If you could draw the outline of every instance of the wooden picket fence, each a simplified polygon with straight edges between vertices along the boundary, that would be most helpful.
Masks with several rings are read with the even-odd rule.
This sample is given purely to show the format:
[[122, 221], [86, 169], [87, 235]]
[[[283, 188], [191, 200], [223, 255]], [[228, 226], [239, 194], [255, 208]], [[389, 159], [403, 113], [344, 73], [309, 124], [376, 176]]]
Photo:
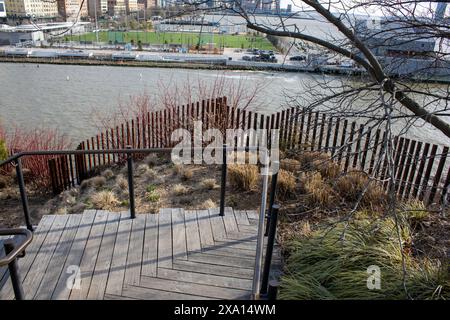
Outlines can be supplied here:
[[[243, 109], [228, 106], [226, 97], [214, 98], [176, 107], [153, 111], [104, 131], [80, 143], [78, 148], [84, 150], [105, 150], [125, 147], [130, 144], [133, 148], [156, 148], [171, 147], [170, 136], [174, 129], [183, 128], [192, 132], [194, 120], [202, 120], [204, 129], [215, 128], [222, 130], [229, 128], [254, 129], [265, 129], [269, 131], [279, 128], [280, 146], [285, 149], [299, 149], [304, 152], [319, 151], [329, 153], [342, 168], [343, 172], [354, 170], [364, 171], [378, 179], [386, 185], [383, 181], [387, 176], [388, 161], [384, 158], [383, 142], [387, 133], [377, 128], [367, 128], [355, 121], [305, 109], [291, 108], [268, 115]], [[416, 198], [428, 204], [439, 203], [446, 194], [446, 189], [450, 182], [450, 173], [447, 162], [449, 147], [427, 143], [402, 137], [395, 137], [393, 141], [396, 190], [399, 199]], [[58, 193], [97, 173], [105, 167], [115, 163], [123, 163], [126, 158], [126, 154], [96, 154], [98, 155], [64, 156], [49, 160], [49, 165], [52, 178], [53, 192]], [[249, 145], [249, 137], [245, 143]]]

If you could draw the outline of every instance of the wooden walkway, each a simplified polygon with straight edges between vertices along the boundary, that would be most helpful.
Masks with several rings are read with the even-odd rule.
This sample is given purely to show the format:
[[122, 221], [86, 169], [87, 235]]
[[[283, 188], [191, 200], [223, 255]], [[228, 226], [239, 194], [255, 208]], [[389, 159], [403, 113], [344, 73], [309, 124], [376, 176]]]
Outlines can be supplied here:
[[[26, 299], [225, 299], [250, 299], [256, 249], [257, 211], [236, 211], [226, 207], [225, 217], [220, 217], [217, 209], [204, 210], [162, 209], [160, 214], [140, 214], [134, 219], [129, 219], [129, 213], [115, 213], [97, 210], [87, 210], [82, 214], [44, 216], [40, 222], [24, 258], [18, 260]], [[4, 267], [0, 272], [0, 299], [14, 299], [8, 272]], [[274, 252], [275, 264], [279, 263], [278, 250]], [[81, 277], [75, 280], [78, 269]], [[0, 257], [5, 253], [0, 250]]]

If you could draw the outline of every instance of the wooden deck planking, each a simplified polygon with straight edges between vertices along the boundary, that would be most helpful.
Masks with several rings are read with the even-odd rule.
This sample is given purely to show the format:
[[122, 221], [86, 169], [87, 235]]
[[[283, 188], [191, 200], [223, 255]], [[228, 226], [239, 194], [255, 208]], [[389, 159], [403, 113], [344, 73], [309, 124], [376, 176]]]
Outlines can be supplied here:
[[241, 230], [241, 226], [244, 225], [250, 225], [250, 223], [248, 219], [247, 213], [244, 211], [238, 210], [234, 210], [234, 212], [238, 226], [239, 230]]
[[201, 245], [199, 229], [197, 219], [197, 215], [196, 211], [184, 210], [185, 215], [186, 237], [187, 250], [188, 254], [192, 252], [201, 252]]
[[181, 281], [170, 280], [158, 278], [150, 278], [143, 276], [141, 280], [141, 287], [157, 290], [167, 291], [175, 293], [192, 295], [215, 298], [218, 299], [245, 299], [250, 297], [250, 291], [244, 290], [220, 287], [217, 287], [195, 283], [192, 283]]
[[24, 278], [23, 283], [25, 298], [32, 300], [37, 290], [49, 264], [53, 254], [56, 249], [69, 217], [68, 215], [60, 215], [55, 217], [55, 220], [44, 241], [41, 248], [35, 258], [26, 277]]
[[125, 272], [124, 283], [132, 285], [139, 285], [140, 280], [142, 263], [143, 253], [144, 235], [145, 231], [146, 219], [146, 215], [137, 215], [135, 219], [132, 220], [132, 229], [130, 239], [130, 243], [128, 251], [127, 259], [127, 263]]
[[228, 266], [191, 261], [174, 261], [174, 269], [179, 270], [195, 272], [206, 274], [217, 275], [226, 275], [232, 277], [246, 279], [251, 279], [253, 274], [253, 270], [249, 269], [241, 268], [234, 266]]
[[43, 278], [34, 298], [38, 300], [46, 300], [50, 299], [57, 284], [58, 279], [63, 271], [63, 267], [68, 255], [82, 218], [82, 214], [71, 214], [69, 218], [63, 233], [57, 246]]
[[172, 234], [173, 240], [172, 238], [173, 248], [173, 258], [178, 259], [187, 260], [187, 256], [186, 231], [184, 215], [183, 209], [172, 209], [172, 226], [173, 230]]
[[112, 261], [113, 251], [116, 239], [120, 218], [120, 214], [114, 213], [109, 213], [107, 222], [100, 246], [98, 258], [95, 265], [87, 298], [93, 300], [103, 299], [106, 287], [108, 276]]
[[[185, 211], [181, 209], [162, 209], [160, 214], [141, 214], [130, 220], [129, 212], [119, 213], [90, 210], [81, 215], [57, 216], [53, 218], [45, 216], [38, 228], [40, 233], [36, 235], [37, 242], [30, 246], [29, 262], [22, 264], [28, 271], [24, 281], [25, 289], [30, 298], [43, 299], [147, 299], [250, 299], [256, 246], [256, 236], [255, 221], [250, 219], [246, 211], [233, 212], [232, 208], [227, 208], [225, 217], [219, 216], [219, 208], [209, 210]], [[69, 285], [75, 277], [75, 270], [69, 268], [79, 266], [81, 271], [81, 286], [73, 288]], [[274, 264], [280, 263], [277, 247], [274, 256]], [[7, 292], [12, 296], [12, 291], [0, 290], [0, 294]]]
[[[75, 237], [64, 265], [63, 270], [59, 278], [55, 289], [52, 295], [52, 299], [59, 300], [65, 300], [69, 298], [71, 289], [67, 284], [69, 280], [74, 279], [73, 277], [75, 274], [76, 270], [72, 270], [73, 266], [79, 266], [85, 249], [85, 245], [88, 239], [91, 228], [96, 214], [96, 210], [88, 210], [83, 213], [81, 221], [76, 232]], [[69, 283], [73, 283], [72, 281]]]
[[[55, 216], [44, 216], [41, 220], [39, 225], [34, 232], [33, 239], [31, 243], [25, 251], [26, 253], [25, 257], [18, 259], [19, 271], [22, 281], [27, 274], [45, 238], [53, 223]], [[0, 291], [0, 300], [8, 300], [13, 299], [14, 295], [13, 290], [10, 279], [5, 279], [2, 287]]]
[[159, 277], [166, 279], [180, 281], [196, 283], [213, 286], [229, 288], [245, 290], [251, 290], [252, 285], [252, 281], [249, 279], [243, 279], [226, 276], [208, 274], [204, 274], [195, 272], [191, 272], [180, 270], [166, 269], [160, 268], [158, 272]]
[[239, 232], [235, 216], [231, 207], [225, 207], [225, 209], [223, 219], [225, 227], [227, 233], [232, 232]]
[[121, 214], [115, 245], [114, 247], [112, 261], [105, 292], [107, 294], [116, 295], [120, 296], [122, 292], [123, 285], [128, 251], [132, 222], [132, 221], [129, 217], [129, 212], [125, 212]]
[[214, 239], [212, 231], [211, 224], [209, 217], [209, 213], [208, 210], [198, 210], [197, 212], [197, 216], [200, 235], [200, 239], [202, 248], [207, 248], [213, 246], [214, 246]]
[[142, 272], [141, 270], [142, 275], [153, 276], [157, 276], [158, 239], [158, 215], [154, 214], [149, 214], [146, 218], [145, 234], [144, 241], [143, 251]]
[[86, 299], [88, 294], [92, 278], [99, 252], [100, 246], [105, 228], [106, 222], [108, 218], [108, 212], [100, 210], [98, 210], [95, 217], [94, 221], [86, 246], [81, 262], [80, 266], [80, 277], [81, 283], [80, 288], [72, 288], [70, 295], [70, 299], [73, 300]]
[[172, 244], [172, 236], [171, 213], [171, 209], [161, 209], [159, 216], [159, 223], [158, 246], [158, 267], [162, 267], [171, 268], [172, 266], [172, 257], [173, 253]]
[[213, 236], [214, 239], [218, 239], [221, 238], [226, 237], [226, 232], [224, 223], [223, 218], [219, 215], [220, 211], [217, 207], [213, 209], [209, 209], [209, 213], [211, 225]]

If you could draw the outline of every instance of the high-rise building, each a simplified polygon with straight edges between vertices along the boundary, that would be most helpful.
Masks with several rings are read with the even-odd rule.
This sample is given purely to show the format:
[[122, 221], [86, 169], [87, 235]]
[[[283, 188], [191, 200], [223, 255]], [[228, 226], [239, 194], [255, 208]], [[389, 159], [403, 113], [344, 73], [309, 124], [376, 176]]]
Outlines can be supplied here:
[[0, 0], [0, 18], [6, 17], [6, 9], [4, 0]]
[[127, 14], [135, 12], [139, 11], [138, 10], [137, 0], [125, 0], [126, 5], [127, 9]]
[[5, 0], [6, 10], [7, 14], [10, 15], [20, 17], [48, 18], [54, 18], [58, 16], [58, 7], [56, 1], [27, 0]]
[[97, 12], [97, 17], [102, 16], [108, 13], [108, 0], [86, 0], [84, 1], [88, 1], [88, 15], [91, 17], [95, 17], [95, 9]]
[[108, 0], [108, 14], [111, 16], [121, 16], [126, 14], [127, 12], [125, 0]]
[[59, 15], [67, 21], [74, 21], [78, 20], [82, 17], [86, 17], [88, 15], [87, 4], [86, 0], [83, 3], [83, 0], [57, 0], [58, 10]]

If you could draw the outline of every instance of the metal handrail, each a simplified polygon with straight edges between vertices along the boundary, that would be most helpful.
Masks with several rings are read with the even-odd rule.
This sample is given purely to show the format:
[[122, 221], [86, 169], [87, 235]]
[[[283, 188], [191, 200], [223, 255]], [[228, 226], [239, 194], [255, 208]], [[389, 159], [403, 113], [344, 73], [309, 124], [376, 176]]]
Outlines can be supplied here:
[[[130, 214], [131, 218], [135, 218], [135, 205], [133, 195], [134, 197], [133, 174], [133, 159], [131, 155], [135, 154], [156, 153], [171, 153], [173, 149], [171, 148], [132, 148], [131, 146], [127, 146], [127, 148], [94, 150], [46, 150], [24, 151], [15, 154], [0, 163], [0, 167], [9, 163], [13, 163], [16, 168], [17, 177], [26, 226], [28, 230], [33, 231], [29, 210], [21, 162], [22, 157], [33, 156], [71, 155], [84, 155], [107, 154], [126, 154], [127, 165], [128, 169], [128, 181], [130, 201]], [[255, 147], [251, 146], [241, 147], [229, 147], [225, 145], [223, 146], [224, 154], [224, 162], [222, 165], [222, 181], [226, 176], [227, 165], [226, 162], [227, 158], [226, 156], [229, 150], [238, 151], [248, 151], [255, 150], [264, 151], [267, 156], [268, 152], [266, 146]], [[223, 180], [221, 184], [220, 211], [220, 216], [224, 215], [225, 190], [226, 184]], [[190, 147], [191, 152], [198, 150], [204, 150], [204, 147]]]
[[0, 267], [7, 265], [9, 265], [12, 261], [16, 259], [19, 254], [25, 250], [27, 246], [31, 243], [33, 236], [32, 232], [26, 229], [22, 228], [16, 228], [14, 229], [0, 229], [0, 236], [4, 236], [19, 235], [25, 236], [25, 240], [21, 242], [19, 246], [14, 246], [14, 249], [11, 251], [4, 257], [0, 259]]
[[[0, 163], [0, 167], [11, 162], [15, 163], [25, 219], [28, 230], [33, 230], [30, 219], [26, 194], [21, 164], [21, 158], [28, 156], [63, 155], [81, 155], [104, 154], [127, 154], [126, 161], [128, 170], [128, 181], [130, 201], [130, 217], [135, 218], [133, 175], [133, 154], [156, 153], [168, 153], [172, 152], [172, 148], [142, 148], [137, 149], [128, 146], [124, 149], [82, 150], [48, 150], [24, 151], [13, 155]], [[255, 266], [252, 289], [254, 298], [257, 299], [260, 295], [263, 258], [264, 242], [264, 224], [266, 216], [266, 209], [268, 186], [268, 175], [269, 177], [268, 160], [269, 152], [267, 147], [255, 147], [251, 146], [241, 147], [229, 147], [223, 144], [223, 159], [221, 180], [220, 209], [220, 215], [224, 216], [227, 161], [227, 155], [229, 151], [263, 151], [266, 162], [265, 171], [263, 175], [262, 186], [261, 202], [258, 225], [257, 246], [255, 261]], [[275, 189], [273, 185], [270, 198], [269, 212], [266, 218], [270, 218], [270, 210], [273, 204]], [[204, 147], [190, 147], [191, 152], [197, 150], [204, 150]]]
[[4, 243], [5, 256], [0, 261], [0, 267], [3, 266], [8, 265], [9, 272], [16, 300], [24, 300], [25, 297], [22, 285], [22, 282], [19, 273], [19, 269], [17, 261], [18, 258], [23, 257], [26, 248], [31, 242], [33, 238], [32, 232], [26, 229], [20, 228], [14, 229], [0, 229], [0, 236], [12, 236], [21, 235], [26, 238], [22, 241], [21, 241], [19, 245], [15, 244], [14, 239], [7, 239]]

